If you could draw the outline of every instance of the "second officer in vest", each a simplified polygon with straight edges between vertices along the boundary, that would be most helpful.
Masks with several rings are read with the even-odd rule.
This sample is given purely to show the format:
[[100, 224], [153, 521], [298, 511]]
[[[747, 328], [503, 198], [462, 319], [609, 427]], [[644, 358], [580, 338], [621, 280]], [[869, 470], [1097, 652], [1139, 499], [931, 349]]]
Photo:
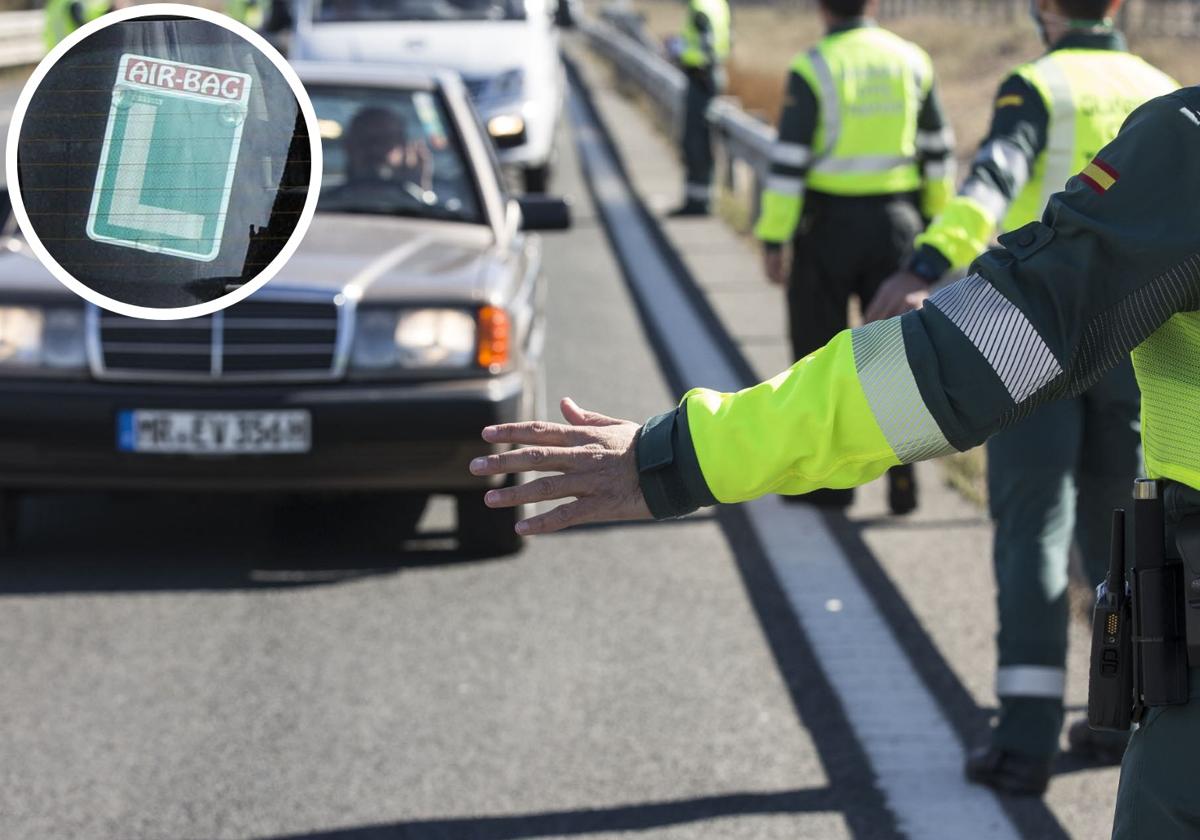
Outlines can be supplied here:
[[[848, 298], [856, 295], [865, 308], [881, 283], [910, 252], [913, 238], [953, 193], [953, 137], [939, 106], [931, 60], [919, 47], [875, 25], [870, 18], [877, 0], [820, 0], [828, 34], [813, 49], [799, 55], [792, 65], [756, 236], [763, 242], [766, 273], [773, 283], [786, 284], [791, 342], [796, 359], [803, 358], [846, 327]], [[891, 510], [905, 514], [917, 505], [910, 465], [889, 473]], [[853, 490], [822, 490], [803, 498], [823, 506], [844, 507], [852, 501]], [[791, 270], [786, 266], [785, 244], [792, 246]]]
[[680, 51], [676, 59], [686, 75], [685, 111], [681, 142], [685, 171], [685, 198], [683, 204], [672, 213], [676, 216], [707, 215], [709, 208], [714, 162], [706, 113], [713, 98], [724, 89], [726, 79], [725, 66], [731, 47], [731, 29], [730, 10], [727, 0], [687, 0], [687, 18], [679, 41]]
[[[1012, 793], [1041, 794], [1047, 784], [1062, 725], [1069, 610], [1067, 595], [1068, 555], [1074, 536], [1092, 586], [1104, 578], [1112, 508], [1121, 506], [1139, 469], [1138, 391], [1127, 360], [1080, 397], [1044, 406], [1022, 422], [990, 439], [987, 446], [989, 503], [995, 524], [994, 561], [998, 587], [999, 655], [996, 682], [1001, 711], [989, 744], [971, 755], [966, 769], [970, 779]], [[905, 294], [926, 288], [951, 268], [965, 268], [986, 246], [997, 227], [1009, 232], [1041, 217], [1050, 196], [1112, 140], [1129, 114], [1145, 101], [1176, 89], [1175, 81], [1125, 50], [1124, 39], [1109, 23], [1121, 0], [1039, 0], [1032, 6], [1038, 27], [1051, 49], [1043, 58], [1017, 68], [998, 90], [992, 126], [957, 197], [919, 238], [907, 272], [887, 281], [868, 313], [869, 320], [903, 312]], [[1091, 732], [1080, 722], [1071, 731], [1072, 746], [1097, 758], [1119, 761], [1125, 739]]]

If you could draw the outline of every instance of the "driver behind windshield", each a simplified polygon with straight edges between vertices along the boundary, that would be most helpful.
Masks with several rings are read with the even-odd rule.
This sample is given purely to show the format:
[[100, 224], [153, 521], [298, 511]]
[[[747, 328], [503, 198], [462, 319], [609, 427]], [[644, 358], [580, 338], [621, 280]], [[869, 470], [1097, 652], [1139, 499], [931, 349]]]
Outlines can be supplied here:
[[344, 136], [344, 146], [346, 154], [346, 182], [338, 189], [359, 193], [363, 191], [401, 189], [426, 202], [430, 202], [433, 183], [433, 160], [431, 152], [423, 138], [409, 139], [405, 120], [393, 110], [379, 107], [366, 107], [359, 110], [349, 123]]

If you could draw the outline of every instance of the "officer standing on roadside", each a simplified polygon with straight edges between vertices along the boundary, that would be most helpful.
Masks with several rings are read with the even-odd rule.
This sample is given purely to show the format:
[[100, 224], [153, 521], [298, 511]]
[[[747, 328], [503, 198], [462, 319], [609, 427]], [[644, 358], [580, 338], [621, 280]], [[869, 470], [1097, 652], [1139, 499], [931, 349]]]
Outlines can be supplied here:
[[712, 100], [725, 86], [725, 65], [731, 49], [731, 17], [727, 0], [687, 0], [687, 16], [680, 40], [680, 51], [676, 59], [684, 71], [687, 81], [684, 122], [681, 140], [686, 179], [684, 202], [670, 215], [677, 216], [703, 216], [709, 213], [714, 162], [706, 113]]
[[[953, 194], [953, 136], [940, 109], [931, 60], [922, 49], [875, 25], [870, 19], [878, 0], [819, 0], [827, 34], [814, 48], [798, 55], [792, 64], [756, 235], [763, 243], [766, 275], [773, 284], [786, 284], [791, 344], [796, 359], [803, 358], [846, 327], [848, 298], [856, 294], [865, 308], [881, 283], [910, 253], [912, 240]], [[891, 511], [902, 515], [916, 508], [916, 491], [911, 466], [889, 472]], [[845, 507], [853, 501], [853, 489], [814, 492], [804, 500], [824, 506]], [[791, 271], [785, 265], [784, 245], [792, 244]]]
[[[1139, 397], [1131, 366], [1126, 360], [1079, 397], [1044, 406], [1027, 419], [987, 441], [989, 505], [995, 525], [994, 552], [999, 618], [996, 692], [1000, 700], [999, 718], [989, 743], [972, 753], [965, 768], [969, 779], [1010, 793], [1036, 795], [1045, 791], [1062, 726], [1069, 609], [1067, 594], [1069, 551], [1075, 534], [1091, 586], [1103, 580], [1107, 564], [1111, 511], [1125, 501], [1140, 465], [1138, 423]], [[991, 129], [959, 194], [916, 241], [918, 247], [904, 271], [886, 282], [867, 313], [869, 320], [901, 313], [908, 293], [925, 290], [951, 268], [964, 268], [985, 248], [997, 226], [1009, 232], [1040, 217], [1051, 195], [1116, 135], [1122, 122], [1142, 103], [1179, 87], [1171, 78], [1125, 50], [1124, 38], [1111, 25], [1121, 0], [1037, 0], [1034, 17], [1050, 51], [1036, 61], [1018, 67], [998, 88]], [[1082, 720], [1069, 730], [1073, 749], [1092, 758], [1118, 763], [1127, 737], [1091, 731]]]
[[[1119, 135], [1053, 197], [1042, 219], [1001, 237], [1001, 247], [975, 260], [968, 277], [935, 293], [920, 310], [839, 333], [829, 344], [769, 381], [731, 395], [698, 388], [686, 394], [680, 405], [642, 425], [585, 411], [566, 399], [561, 406], [569, 424], [521, 423], [486, 428], [483, 439], [497, 445], [516, 444], [524, 447], [477, 459], [469, 467], [478, 476], [537, 470], [562, 473], [486, 493], [485, 502], [491, 507], [575, 499], [516, 525], [519, 533], [533, 535], [591, 522], [680, 516], [704, 505], [742, 501], [771, 492], [803, 493], [819, 487], [849, 487], [869, 481], [894, 465], [968, 450], [1050, 401], [1080, 394], [1131, 353], [1141, 391], [1145, 460], [1149, 476], [1200, 491], [1200, 291], [1200, 208], [1192, 189], [1200, 180], [1200, 88], [1194, 87], [1153, 100], [1130, 116]], [[1190, 703], [1151, 708], [1124, 755], [1113, 837], [1117, 840], [1200, 836], [1200, 799], [1196, 795], [1196, 757], [1200, 752], [1200, 667], [1190, 672]]]
[[102, 16], [112, 10], [126, 6], [127, 2], [109, 2], [109, 0], [47, 0], [44, 10], [45, 22], [43, 37], [46, 49], [50, 50], [68, 35], [85, 24]]
[[270, 0], [226, 0], [225, 13], [234, 19], [257, 31], [262, 29], [265, 22], [270, 18]]

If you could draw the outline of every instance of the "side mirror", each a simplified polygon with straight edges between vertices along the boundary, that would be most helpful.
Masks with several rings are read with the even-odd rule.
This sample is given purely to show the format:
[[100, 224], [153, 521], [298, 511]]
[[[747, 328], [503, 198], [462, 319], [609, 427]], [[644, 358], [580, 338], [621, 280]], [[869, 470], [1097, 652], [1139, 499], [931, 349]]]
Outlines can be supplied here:
[[564, 230], [571, 227], [571, 215], [569, 202], [562, 198], [539, 195], [526, 195], [517, 199], [522, 215], [522, 230], [529, 231]]

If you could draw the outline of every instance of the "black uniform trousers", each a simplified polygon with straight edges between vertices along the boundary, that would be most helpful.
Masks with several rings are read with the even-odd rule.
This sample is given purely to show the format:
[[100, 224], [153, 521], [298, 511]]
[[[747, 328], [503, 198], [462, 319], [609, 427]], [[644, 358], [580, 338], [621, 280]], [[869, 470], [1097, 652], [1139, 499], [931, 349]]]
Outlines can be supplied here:
[[[847, 308], [850, 296], [855, 294], [865, 310], [884, 280], [909, 260], [915, 238], [924, 228], [916, 194], [855, 197], [836, 196], [810, 191], [805, 198], [805, 208], [793, 241], [793, 257], [787, 293], [790, 338], [795, 358], [800, 359], [820, 348], [848, 326]], [[831, 490], [808, 495], [811, 500], [826, 504], [847, 504], [853, 499], [853, 490]], [[911, 465], [893, 470], [893, 481], [899, 473], [911, 476]]]
[[709, 199], [714, 170], [714, 159], [706, 113], [713, 98], [718, 92], [718, 73], [713, 68], [688, 68], [686, 72], [687, 83], [684, 122], [681, 143], [686, 183], [686, 200], [707, 203]]

